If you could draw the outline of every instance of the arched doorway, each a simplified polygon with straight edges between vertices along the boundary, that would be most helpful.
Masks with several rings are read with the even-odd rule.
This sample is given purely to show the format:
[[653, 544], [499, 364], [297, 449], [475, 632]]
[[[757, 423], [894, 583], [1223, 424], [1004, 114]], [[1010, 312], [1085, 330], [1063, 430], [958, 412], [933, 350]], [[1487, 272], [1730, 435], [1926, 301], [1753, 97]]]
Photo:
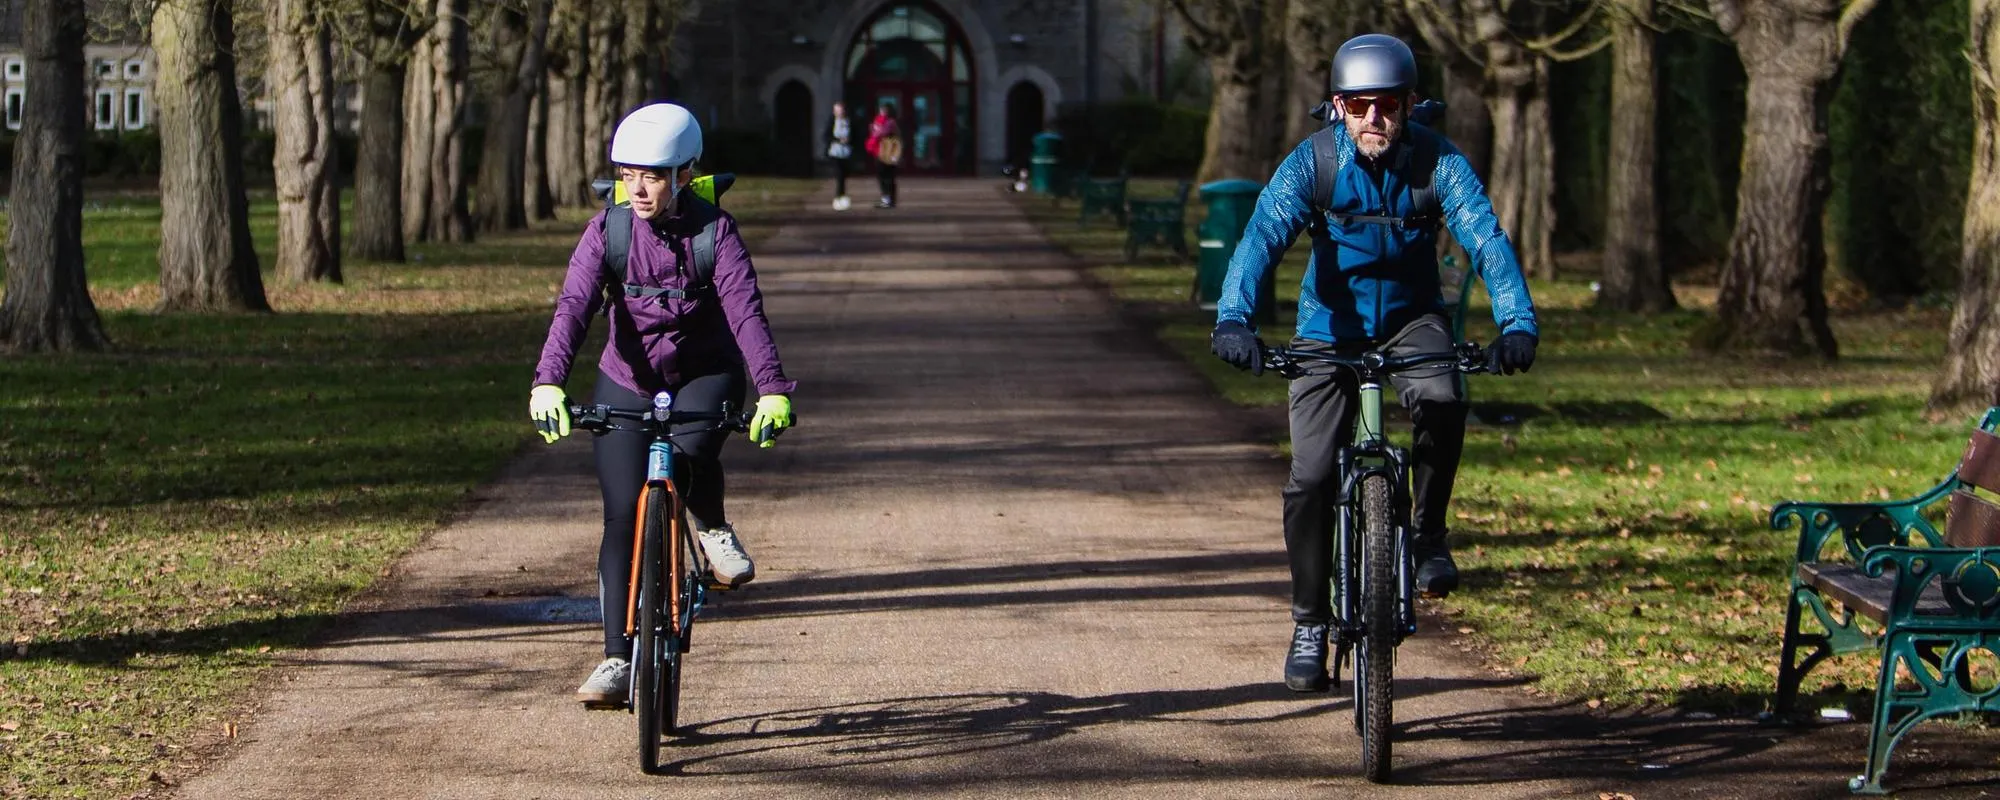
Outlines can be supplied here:
[[1006, 102], [1006, 164], [1017, 167], [1026, 166], [1032, 154], [1033, 137], [1046, 128], [1045, 111], [1045, 99], [1040, 87], [1026, 80], [1017, 83], [1008, 91]]
[[874, 110], [885, 102], [891, 104], [907, 145], [904, 172], [922, 174], [970, 174], [976, 169], [974, 76], [965, 36], [951, 20], [925, 3], [899, 3], [886, 6], [859, 31], [847, 51], [845, 97], [856, 118], [864, 124], [874, 117]]
[[790, 80], [781, 85], [775, 95], [773, 114], [774, 127], [773, 138], [775, 150], [774, 166], [783, 174], [797, 176], [811, 176], [814, 161], [816, 136], [811, 90], [802, 81]]

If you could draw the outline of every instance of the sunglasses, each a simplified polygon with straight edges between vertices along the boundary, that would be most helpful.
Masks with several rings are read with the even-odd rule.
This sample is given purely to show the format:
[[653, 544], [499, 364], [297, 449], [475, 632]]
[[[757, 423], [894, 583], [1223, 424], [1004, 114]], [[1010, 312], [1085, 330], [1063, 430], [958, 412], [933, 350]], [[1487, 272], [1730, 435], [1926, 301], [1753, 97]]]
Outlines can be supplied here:
[[1384, 96], [1344, 96], [1339, 99], [1347, 115], [1364, 118], [1371, 107], [1376, 108], [1379, 114], [1385, 117], [1396, 113], [1403, 108], [1403, 98], [1395, 95]]

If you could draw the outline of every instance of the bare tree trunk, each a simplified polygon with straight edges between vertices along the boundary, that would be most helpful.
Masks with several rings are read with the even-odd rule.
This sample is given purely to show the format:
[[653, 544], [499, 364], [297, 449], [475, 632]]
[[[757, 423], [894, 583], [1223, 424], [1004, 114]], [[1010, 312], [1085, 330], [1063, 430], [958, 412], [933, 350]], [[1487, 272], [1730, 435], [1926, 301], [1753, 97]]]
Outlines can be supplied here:
[[1284, 6], [1274, 8], [1262, 0], [1170, 0], [1182, 23], [1190, 46], [1207, 60], [1213, 89], [1202, 162], [1196, 178], [1204, 182], [1222, 178], [1266, 179], [1270, 175], [1275, 132], [1284, 128], [1275, 108], [1281, 101], [1263, 79], [1266, 75], [1287, 70], [1283, 29], [1286, 19]]
[[621, 56], [625, 18], [622, 5], [616, 0], [594, 0], [588, 25], [588, 59], [580, 66], [586, 72], [583, 133], [579, 146], [586, 174], [585, 185], [594, 177], [610, 175], [608, 145], [619, 115], [629, 110], [619, 107], [621, 92], [619, 84], [623, 73]]
[[590, 180], [585, 163], [584, 142], [585, 104], [589, 60], [587, 29], [592, 0], [558, 0], [552, 20], [548, 75], [546, 84], [547, 134], [545, 149], [549, 188], [558, 206], [588, 206], [593, 202], [587, 187]]
[[1483, 67], [1469, 61], [1454, 60], [1447, 62], [1445, 69], [1445, 102], [1447, 106], [1446, 134], [1482, 179], [1489, 174], [1493, 137], [1493, 122], [1485, 102], [1486, 80]]
[[[1838, 358], [1838, 347], [1828, 322], [1823, 280], [1826, 261], [1822, 212], [1830, 192], [1827, 109], [1851, 21], [1838, 22], [1838, 0], [1709, 0], [1716, 19], [1737, 46], [1748, 75], [1746, 123], [1737, 215], [1718, 301], [1718, 319], [1696, 339], [1704, 349]], [[1854, 0], [1860, 12], [1873, 3]]]
[[501, 100], [488, 121], [480, 177], [478, 226], [481, 231], [519, 230], [528, 227], [527, 163], [530, 135], [531, 114], [543, 70], [543, 53], [549, 21], [548, 0], [531, 0], [525, 16], [512, 8], [496, 7], [491, 27], [500, 43], [496, 50], [502, 59], [500, 75], [488, 95]]
[[1507, 19], [1493, 0], [1466, 0], [1466, 12], [1471, 15], [1488, 70], [1486, 105], [1491, 115], [1493, 143], [1485, 181], [1496, 215], [1514, 242], [1523, 269], [1530, 275], [1553, 278], [1554, 178], [1551, 124], [1548, 107], [1548, 59], [1527, 49], [1507, 28]]
[[22, 11], [21, 43], [26, 55], [25, 76], [29, 85], [46, 88], [26, 95], [13, 155], [11, 197], [37, 199], [10, 205], [4, 297], [0, 299], [0, 347], [18, 351], [101, 350], [109, 344], [88, 289], [81, 229], [86, 106], [84, 46], [87, 24], [83, 5], [69, 0], [27, 0]]
[[[1348, 36], [1348, 28], [1342, 24], [1348, 17], [1338, 13], [1345, 4], [1336, 0], [1293, 0], [1288, 9], [1285, 37], [1290, 82], [1283, 101], [1282, 139], [1293, 146], [1326, 125], [1326, 121], [1313, 118], [1309, 112], [1328, 99], [1330, 84], [1330, 60], [1333, 53]], [[1289, 153], [1290, 147], [1280, 147], [1279, 154]]]
[[1994, 315], [2000, 308], [2000, 0], [1971, 0], [1970, 53], [1975, 131], [1971, 180], [1965, 209], [1961, 286], [1948, 339], [1945, 364], [1932, 390], [1929, 405], [1933, 415], [1974, 407], [2000, 405], [2000, 322]]
[[623, 28], [624, 39], [620, 47], [619, 106], [618, 113], [627, 113], [652, 99], [654, 94], [649, 69], [651, 55], [658, 45], [655, 36], [658, 30], [660, 19], [654, 0], [625, 0], [625, 24]]
[[162, 211], [161, 240], [158, 258], [161, 269], [161, 308], [168, 311], [269, 310], [250, 234], [242, 162], [241, 109], [237, 91], [233, 18], [228, 4], [210, 0], [160, 0], [152, 16], [152, 45], [158, 62], [153, 87], [162, 148], [160, 187]]
[[404, 108], [409, 53], [419, 31], [407, 11], [383, 0], [370, 0], [367, 10], [369, 50], [363, 81], [363, 97], [355, 178], [354, 217], [351, 225], [350, 254], [359, 259], [396, 262], [405, 261], [403, 230]]
[[1270, 175], [1266, 165], [1269, 153], [1256, 133], [1255, 123], [1261, 103], [1258, 72], [1238, 68], [1239, 59], [1227, 55], [1209, 57], [1212, 86], [1212, 98], [1205, 136], [1204, 155], [1197, 173], [1197, 181], [1203, 183], [1228, 178], [1238, 178], [1262, 181]]
[[266, 0], [268, 46], [267, 90], [274, 100], [275, 143], [274, 170], [278, 208], [278, 249], [276, 269], [281, 281], [341, 283], [337, 172], [333, 117], [333, 84], [330, 30], [314, 0]]
[[554, 195], [549, 183], [548, 162], [548, 85], [545, 81], [542, 91], [537, 93], [531, 106], [527, 132], [525, 174], [523, 188], [530, 220], [555, 219]]
[[1605, 310], [1652, 313], [1678, 307], [1662, 263], [1657, 200], [1656, 139], [1657, 73], [1654, 62], [1655, 38], [1651, 27], [1655, 0], [1619, 0], [1621, 13], [1614, 17], [1611, 125], [1607, 170], [1607, 199], [1603, 275], [1597, 306]]
[[407, 241], [428, 241], [430, 232], [431, 154], [437, 135], [432, 51], [435, 43], [427, 31], [414, 45], [408, 64], [403, 110], [402, 174], [403, 238]]
[[467, 82], [470, 69], [469, 47], [468, 0], [438, 0], [436, 23], [432, 31], [431, 84], [434, 117], [430, 152], [425, 163], [431, 171], [428, 219], [428, 239], [441, 242], [468, 242], [473, 238], [464, 157]]

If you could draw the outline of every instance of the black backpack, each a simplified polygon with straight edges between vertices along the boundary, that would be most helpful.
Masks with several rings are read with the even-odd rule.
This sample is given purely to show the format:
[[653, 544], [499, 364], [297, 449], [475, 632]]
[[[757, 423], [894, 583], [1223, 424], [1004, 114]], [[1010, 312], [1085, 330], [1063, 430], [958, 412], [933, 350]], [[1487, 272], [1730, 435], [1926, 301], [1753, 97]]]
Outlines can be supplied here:
[[[1426, 136], [1413, 136], [1411, 147], [1401, 173], [1404, 183], [1411, 187], [1413, 212], [1406, 217], [1372, 215], [1334, 214], [1334, 218], [1343, 224], [1353, 222], [1387, 225], [1404, 229], [1421, 229], [1436, 231], [1442, 224], [1441, 204], [1434, 186], [1434, 178], [1439, 154], [1436, 139]], [[1330, 209], [1334, 180], [1338, 169], [1335, 137], [1341, 128], [1333, 122], [1330, 102], [1313, 109], [1313, 116], [1329, 123], [1310, 138], [1315, 161], [1315, 180], [1311, 228], [1320, 235], [1325, 235], [1324, 223]], [[1442, 122], [1444, 106], [1441, 102], [1426, 100], [1411, 108], [1410, 122], [1428, 125]]]
[[734, 174], [697, 177], [696, 182], [712, 181], [713, 201], [704, 198], [698, 190], [686, 198], [694, 203], [694, 212], [702, 215], [703, 226], [690, 245], [695, 277], [691, 289], [681, 290], [650, 287], [626, 282], [634, 216], [629, 203], [615, 202], [617, 185], [615, 181], [599, 180], [592, 184], [607, 204], [604, 225], [605, 236], [602, 263], [622, 286], [623, 296], [668, 299], [682, 299], [714, 293], [713, 278], [717, 260], [715, 244], [720, 198], [733, 185]]

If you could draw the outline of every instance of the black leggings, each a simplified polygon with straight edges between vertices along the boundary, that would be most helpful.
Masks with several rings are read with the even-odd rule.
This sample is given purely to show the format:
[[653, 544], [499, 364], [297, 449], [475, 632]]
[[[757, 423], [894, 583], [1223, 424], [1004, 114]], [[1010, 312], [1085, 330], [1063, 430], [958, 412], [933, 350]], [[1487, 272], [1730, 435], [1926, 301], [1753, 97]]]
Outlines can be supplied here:
[[[607, 656], [629, 656], [629, 647], [624, 636], [637, 502], [645, 480], [651, 437], [646, 433], [615, 431], [596, 435], [593, 443], [604, 506], [604, 521], [598, 566], [599, 592]], [[698, 530], [724, 525], [724, 479], [719, 457], [728, 432], [718, 431], [675, 436], [675, 483]], [[725, 402], [740, 409], [745, 395], [745, 377], [740, 367], [732, 371], [696, 377], [673, 389], [675, 411], [719, 411]], [[650, 409], [651, 399], [608, 380], [598, 380], [594, 402], [631, 410]], [[704, 429], [715, 425], [709, 421], [676, 427], [676, 431]]]
[[847, 195], [846, 185], [848, 174], [848, 165], [846, 159], [834, 158], [833, 163], [836, 182], [836, 197], [843, 197]]
[[878, 182], [882, 197], [886, 198], [892, 206], [896, 201], [897, 189], [896, 179], [898, 167], [890, 164], [881, 164], [878, 168]]

